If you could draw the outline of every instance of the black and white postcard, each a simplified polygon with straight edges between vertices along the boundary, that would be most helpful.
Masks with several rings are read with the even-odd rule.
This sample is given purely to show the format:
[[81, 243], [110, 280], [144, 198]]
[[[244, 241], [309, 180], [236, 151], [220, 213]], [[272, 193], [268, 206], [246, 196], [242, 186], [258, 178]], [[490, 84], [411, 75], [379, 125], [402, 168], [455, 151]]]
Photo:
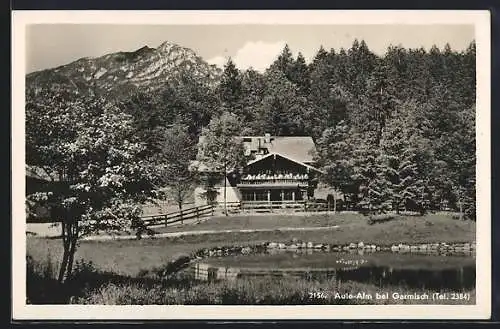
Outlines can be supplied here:
[[12, 200], [13, 318], [20, 319], [488, 319], [491, 306], [490, 169], [490, 15], [485, 11], [27, 11], [13, 11]]

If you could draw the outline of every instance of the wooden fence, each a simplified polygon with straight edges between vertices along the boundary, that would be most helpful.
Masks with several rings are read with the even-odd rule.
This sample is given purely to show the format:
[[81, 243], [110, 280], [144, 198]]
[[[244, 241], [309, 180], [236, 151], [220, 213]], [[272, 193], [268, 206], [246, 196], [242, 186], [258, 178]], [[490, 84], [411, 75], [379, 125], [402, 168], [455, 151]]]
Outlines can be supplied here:
[[[226, 206], [228, 213], [239, 213], [241, 210], [241, 202], [237, 201], [235, 202], [228, 202], [227, 201]], [[214, 207], [217, 207], [218, 210], [223, 211], [224, 209], [224, 203], [222, 202], [223, 203], [219, 203]]]
[[[289, 210], [299, 212], [315, 212], [332, 210], [327, 203], [314, 201], [245, 201], [243, 202], [228, 202], [226, 206], [228, 213], [239, 213], [242, 211], [267, 212], [277, 212], [285, 210]], [[224, 211], [224, 204], [220, 203], [215, 205], [208, 205], [193, 207], [166, 214], [148, 215], [141, 217], [143, 222], [146, 227], [163, 225], [166, 226], [179, 222], [183, 224], [185, 220], [198, 219], [215, 215], [215, 210]]]
[[313, 212], [333, 210], [332, 206], [329, 207], [328, 203], [323, 202], [311, 201], [245, 201], [241, 203], [240, 208], [242, 210], [246, 210], [260, 212], [270, 212], [284, 210], [290, 210], [300, 212], [300, 211], [307, 212]]
[[179, 222], [183, 223], [184, 220], [195, 219], [212, 216], [214, 215], [214, 207], [211, 205], [204, 205], [206, 206], [201, 206], [189, 208], [166, 214], [153, 215], [149, 215], [141, 217], [142, 221], [146, 227], [162, 225], [167, 226]]

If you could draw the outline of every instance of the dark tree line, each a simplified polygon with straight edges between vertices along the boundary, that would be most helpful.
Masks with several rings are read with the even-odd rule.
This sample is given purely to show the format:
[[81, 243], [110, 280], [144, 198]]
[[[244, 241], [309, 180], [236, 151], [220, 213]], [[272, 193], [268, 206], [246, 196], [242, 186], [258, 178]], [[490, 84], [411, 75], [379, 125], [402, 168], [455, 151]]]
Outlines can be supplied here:
[[[469, 217], [475, 216], [475, 44], [460, 52], [452, 50], [448, 44], [442, 50], [434, 46], [428, 52], [424, 49], [408, 49], [398, 46], [390, 46], [383, 57], [372, 53], [364, 41], [355, 40], [351, 48], [337, 51], [320, 48], [309, 65], [300, 52], [295, 59], [287, 45], [265, 72], [261, 73], [253, 70], [239, 71], [230, 59], [226, 65], [219, 85], [212, 88], [187, 76], [183, 84], [167, 86], [161, 93], [131, 97], [126, 107], [135, 117], [146, 138], [153, 139], [150, 129], [180, 123], [186, 126], [192, 139], [196, 141], [203, 127], [207, 126], [211, 118], [220, 116], [223, 112], [233, 112], [241, 121], [244, 135], [311, 135], [318, 146], [317, 161], [326, 170], [325, 181], [343, 192], [351, 207], [377, 211], [407, 209], [424, 211], [451, 208], [462, 212]], [[143, 101], [134, 97], [147, 97]]]
[[[261, 73], [251, 69], [244, 71], [239, 70], [230, 59], [226, 64], [220, 82], [216, 86], [188, 75], [166, 84], [161, 90], [140, 92], [120, 101], [118, 107], [133, 118], [136, 135], [145, 142], [153, 161], [165, 162], [170, 160], [152, 155], [179, 153], [165, 148], [165, 140], [173, 140], [180, 134], [190, 140], [181, 147], [183, 157], [196, 158], [198, 136], [211, 120], [227, 112], [233, 113], [240, 121], [243, 135], [262, 135], [269, 132], [273, 135], [312, 136], [318, 148], [316, 156], [319, 165], [327, 172], [322, 180], [343, 192], [350, 207], [375, 211], [410, 209], [425, 211], [449, 208], [461, 211], [469, 217], [475, 216], [475, 44], [460, 52], [452, 50], [448, 44], [442, 50], [435, 46], [430, 49], [407, 49], [400, 46], [390, 46], [382, 57], [374, 54], [363, 41], [355, 40], [349, 49], [327, 50], [321, 47], [308, 65], [300, 52], [295, 58], [287, 45], [265, 72]], [[188, 176], [184, 167], [190, 162], [185, 159], [176, 159], [179, 163], [166, 167], [179, 169], [182, 178]], [[179, 132], [171, 129], [175, 126], [183, 127]], [[169, 172], [165, 177], [175, 177], [176, 173]]]

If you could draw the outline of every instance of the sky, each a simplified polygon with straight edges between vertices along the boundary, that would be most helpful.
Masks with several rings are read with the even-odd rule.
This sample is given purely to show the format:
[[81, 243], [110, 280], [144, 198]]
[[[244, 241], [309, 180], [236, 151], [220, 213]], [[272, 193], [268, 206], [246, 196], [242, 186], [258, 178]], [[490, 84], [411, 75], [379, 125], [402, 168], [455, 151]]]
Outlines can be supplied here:
[[365, 40], [370, 50], [382, 56], [389, 45], [400, 45], [406, 48], [416, 48], [423, 47], [428, 50], [433, 44], [442, 49], [447, 42], [451, 48], [460, 51], [465, 49], [474, 39], [474, 25], [290, 25], [115, 25], [93, 24], [40, 24], [28, 26], [26, 30], [26, 73], [63, 65], [84, 57], [98, 57], [112, 52], [137, 50], [145, 45], [155, 48], [165, 41], [170, 41], [184, 47], [190, 48], [208, 62], [222, 67], [230, 56], [239, 69], [253, 68], [262, 71], [272, 63], [287, 43], [295, 57], [300, 51], [309, 62], [321, 46], [328, 50], [332, 48], [337, 50], [350, 48], [355, 38]]

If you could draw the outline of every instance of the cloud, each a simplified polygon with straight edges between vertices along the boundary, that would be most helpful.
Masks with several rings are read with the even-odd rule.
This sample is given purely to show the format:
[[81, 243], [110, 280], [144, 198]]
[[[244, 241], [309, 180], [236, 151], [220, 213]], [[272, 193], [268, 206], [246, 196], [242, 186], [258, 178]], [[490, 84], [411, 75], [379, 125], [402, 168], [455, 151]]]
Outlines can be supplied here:
[[[286, 43], [285, 41], [279, 41], [271, 43], [267, 43], [262, 41], [248, 41], [241, 48], [237, 50], [236, 54], [232, 56], [232, 60], [239, 69], [244, 70], [251, 67], [256, 70], [262, 72], [269, 67], [282, 51]], [[214, 64], [222, 68], [227, 61], [228, 58], [223, 56], [217, 56], [210, 59], [206, 62]], [[296, 58], [297, 53], [292, 53]]]
[[218, 67], [223, 68], [225, 63], [227, 62], [227, 58], [225, 58], [222, 56], [217, 56], [213, 58], [212, 58], [206, 61], [210, 64], [215, 65]]

